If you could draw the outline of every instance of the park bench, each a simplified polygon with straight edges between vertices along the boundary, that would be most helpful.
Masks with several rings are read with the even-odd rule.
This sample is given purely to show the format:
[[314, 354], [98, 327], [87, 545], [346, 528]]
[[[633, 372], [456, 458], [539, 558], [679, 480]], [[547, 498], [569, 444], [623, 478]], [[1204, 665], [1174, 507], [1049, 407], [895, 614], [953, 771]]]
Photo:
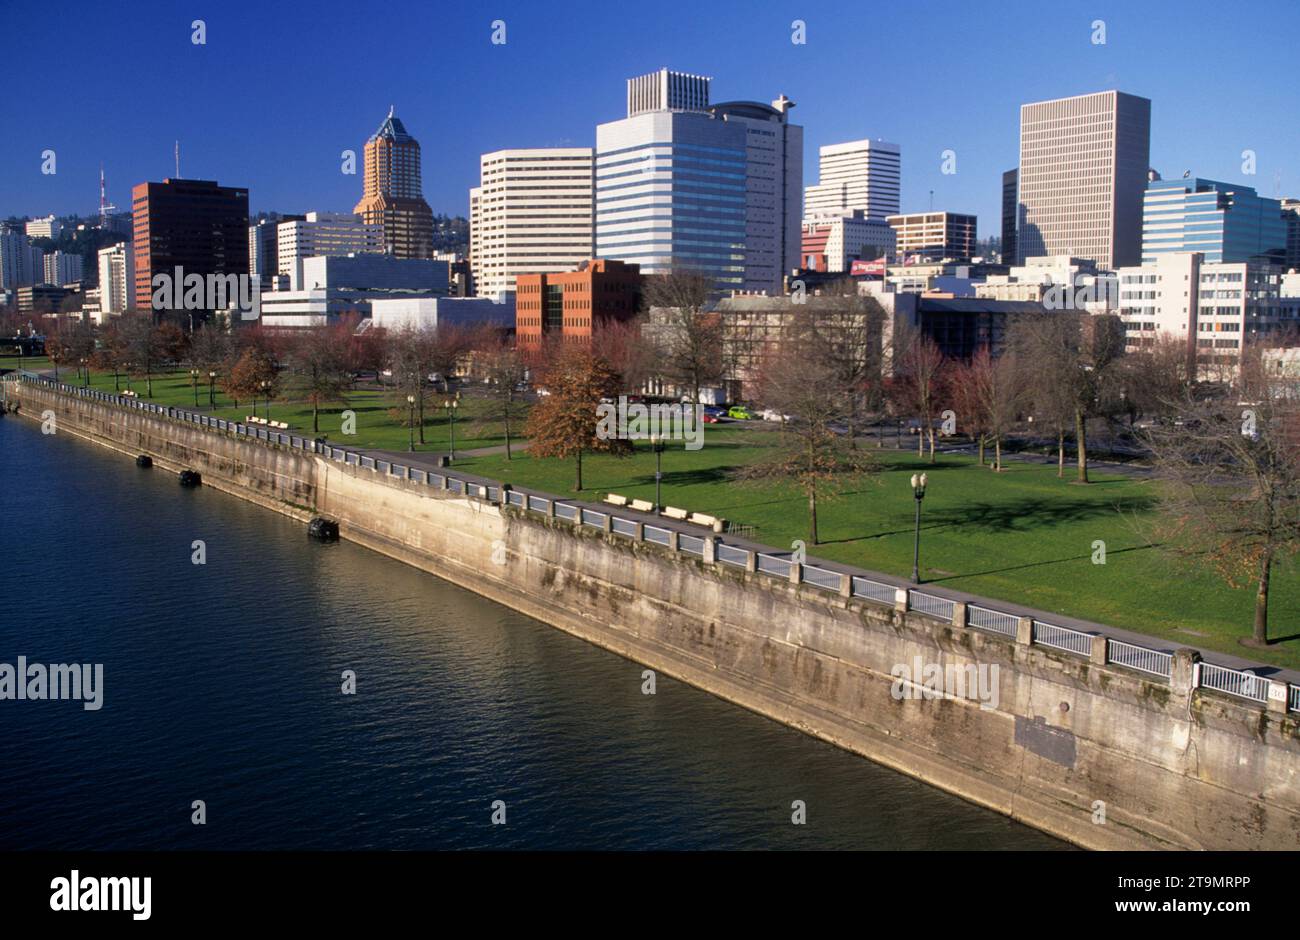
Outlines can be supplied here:
[[689, 514], [686, 510], [668, 506], [661, 511], [663, 515], [678, 521], [687, 521]]
[[633, 499], [630, 504], [630, 508], [637, 511], [646, 512], [650, 512], [654, 510], [654, 504], [645, 500]]
[[724, 528], [724, 520], [709, 515], [696, 512], [692, 513], [688, 521], [695, 524], [707, 527], [717, 533], [721, 533]]
[[605, 496], [603, 501], [616, 506], [624, 507], [628, 505], [628, 501], [627, 497], [617, 494], [610, 493]]

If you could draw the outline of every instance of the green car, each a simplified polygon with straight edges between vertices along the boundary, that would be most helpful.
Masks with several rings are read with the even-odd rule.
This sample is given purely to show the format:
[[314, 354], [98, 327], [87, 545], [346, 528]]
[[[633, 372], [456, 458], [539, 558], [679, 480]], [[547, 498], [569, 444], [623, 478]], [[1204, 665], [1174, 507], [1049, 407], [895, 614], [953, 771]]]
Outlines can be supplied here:
[[738, 405], [730, 408], [727, 413], [729, 418], [741, 420], [751, 420], [756, 418], [755, 414], [743, 406]]

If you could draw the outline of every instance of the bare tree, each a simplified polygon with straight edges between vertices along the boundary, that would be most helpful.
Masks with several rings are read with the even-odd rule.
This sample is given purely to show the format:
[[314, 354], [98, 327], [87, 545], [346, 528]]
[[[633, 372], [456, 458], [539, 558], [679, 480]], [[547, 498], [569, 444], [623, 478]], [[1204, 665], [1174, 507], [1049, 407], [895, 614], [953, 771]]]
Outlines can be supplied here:
[[837, 338], [808, 318], [795, 320], [778, 341], [768, 345], [759, 368], [757, 384], [764, 402], [790, 417], [771, 455], [745, 467], [735, 475], [738, 479], [796, 486], [807, 499], [809, 542], [819, 544], [818, 500], [835, 498], [848, 483], [875, 469], [867, 452], [854, 449], [833, 429], [851, 411], [851, 391], [843, 385], [843, 376], [831, 353]]
[[312, 405], [312, 432], [319, 432], [319, 410], [322, 404], [344, 401], [344, 393], [351, 385], [351, 376], [348, 368], [346, 343], [348, 327], [328, 326], [316, 326], [298, 333], [290, 341], [287, 351], [287, 363], [289, 371], [289, 389]]
[[502, 337], [492, 346], [482, 351], [484, 375], [489, 384], [489, 408], [485, 415], [488, 419], [500, 421], [504, 431], [506, 460], [512, 460], [512, 431], [527, 413], [522, 387], [528, 375], [528, 367], [523, 357], [510, 340]]
[[921, 425], [918, 431], [918, 456], [924, 456], [926, 440], [929, 442], [929, 462], [935, 462], [935, 444], [934, 421], [938, 413], [947, 363], [941, 351], [932, 339], [913, 327], [903, 326], [899, 330], [894, 349], [894, 363], [897, 375], [894, 391], [900, 406], [918, 416]]
[[591, 347], [593, 353], [608, 364], [619, 375], [621, 392], [634, 394], [642, 391], [655, 371], [656, 363], [655, 350], [642, 334], [643, 316], [628, 321], [609, 318], [597, 321], [593, 329]]
[[1248, 355], [1242, 365], [1237, 398], [1212, 400], [1188, 392], [1164, 405], [1172, 420], [1156, 424], [1147, 436], [1160, 482], [1159, 535], [1176, 553], [1208, 560], [1220, 577], [1232, 586], [1255, 585], [1255, 600], [1251, 637], [1241, 642], [1258, 647], [1268, 644], [1270, 584], [1275, 564], [1300, 552], [1300, 380], [1266, 373], [1257, 353]]
[[815, 308], [823, 352], [838, 374], [845, 393], [844, 422], [848, 429], [847, 438], [850, 448], [855, 447], [856, 433], [871, 412], [878, 411], [882, 403], [882, 351], [881, 340], [885, 314], [878, 301], [859, 292], [857, 283], [850, 278], [832, 283], [818, 299]]
[[707, 310], [714, 292], [713, 279], [702, 273], [684, 269], [647, 278], [642, 293], [643, 308], [652, 312], [653, 338], [661, 374], [679, 389], [685, 389], [692, 402], [699, 402], [702, 387], [721, 380], [723, 372], [722, 329], [720, 316]]

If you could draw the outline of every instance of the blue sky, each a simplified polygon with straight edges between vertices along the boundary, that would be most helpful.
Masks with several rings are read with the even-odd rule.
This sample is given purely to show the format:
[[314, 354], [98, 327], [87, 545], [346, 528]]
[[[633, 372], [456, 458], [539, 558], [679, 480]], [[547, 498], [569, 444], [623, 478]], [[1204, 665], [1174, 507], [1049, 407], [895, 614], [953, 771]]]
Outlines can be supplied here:
[[[6, 91], [0, 111], [0, 216], [94, 211], [101, 161], [108, 176], [110, 199], [126, 208], [132, 184], [173, 175], [173, 140], [181, 139], [183, 175], [249, 187], [252, 210], [350, 210], [360, 193], [360, 177], [340, 173], [340, 151], [360, 150], [391, 105], [423, 146], [424, 194], [435, 211], [467, 215], [467, 189], [477, 182], [478, 154], [497, 148], [594, 144], [594, 125], [624, 115], [625, 79], [663, 66], [713, 76], [713, 100], [793, 98], [793, 119], [804, 126], [806, 181], [815, 182], [817, 146], [868, 136], [896, 141], [903, 149], [903, 211], [937, 208], [978, 213], [981, 236], [999, 229], [1001, 172], [1017, 162], [1018, 106], [1024, 102], [1114, 88], [1153, 99], [1152, 164], [1166, 176], [1183, 173], [1248, 183], [1265, 195], [1300, 195], [1300, 105], [1293, 40], [1300, 31], [1300, 5], [1293, 0], [1252, 2], [1227, 9], [1213, 2], [911, 2], [888, 4], [796, 2], [509, 2], [476, 3], [203, 0], [107, 3], [0, 1], [0, 35], [6, 36]], [[1257, 176], [1243, 176], [1241, 151], [1257, 152]], [[190, 23], [205, 19], [208, 43], [192, 45]], [[506, 45], [489, 42], [494, 19], [506, 21]], [[41, 174], [41, 152], [57, 153], [57, 174]], [[794, 19], [806, 21], [806, 45], [790, 42]], [[942, 152], [957, 152], [957, 173], [941, 173]], [[1107, 44], [1092, 44], [1092, 22], [1105, 20]]]

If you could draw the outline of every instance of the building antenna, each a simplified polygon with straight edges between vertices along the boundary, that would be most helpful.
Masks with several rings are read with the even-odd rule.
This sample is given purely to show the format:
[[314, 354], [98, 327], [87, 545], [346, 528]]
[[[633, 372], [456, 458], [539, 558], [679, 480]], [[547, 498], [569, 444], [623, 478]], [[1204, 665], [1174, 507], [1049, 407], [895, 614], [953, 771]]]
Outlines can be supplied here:
[[175, 166], [175, 174], [177, 179], [181, 179], [180, 168], [180, 151], [179, 140], [176, 140], [174, 148]]

